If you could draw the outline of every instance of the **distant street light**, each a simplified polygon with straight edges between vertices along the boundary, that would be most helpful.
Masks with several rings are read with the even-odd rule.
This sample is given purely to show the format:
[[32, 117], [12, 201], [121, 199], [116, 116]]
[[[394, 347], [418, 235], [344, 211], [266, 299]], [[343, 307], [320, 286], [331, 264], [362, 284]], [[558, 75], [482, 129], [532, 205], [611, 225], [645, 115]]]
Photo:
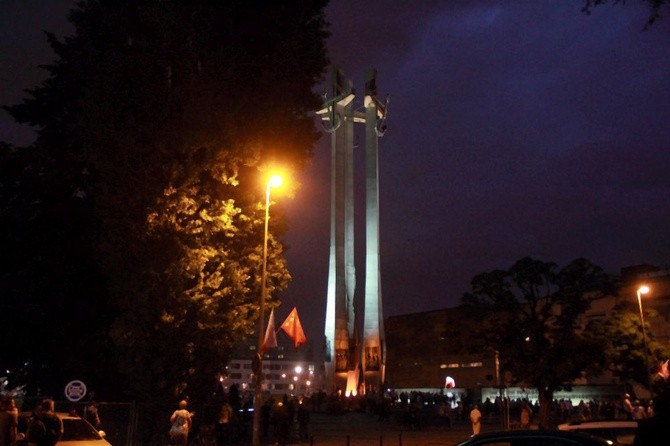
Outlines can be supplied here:
[[643, 338], [644, 346], [644, 369], [646, 374], [648, 375], [648, 371], [649, 366], [648, 359], [648, 352], [646, 332], [641, 298], [641, 294], [647, 294], [650, 290], [648, 286], [644, 285], [637, 289], [637, 296], [639, 307]]
[[253, 425], [253, 431], [252, 446], [260, 446], [260, 426], [262, 391], [262, 369], [264, 334], [264, 308], [267, 291], [266, 285], [267, 273], [267, 252], [270, 202], [270, 194], [271, 188], [281, 187], [282, 179], [279, 175], [273, 175], [269, 180], [266, 187], [266, 198], [262, 263], [261, 290], [259, 304], [258, 335], [258, 341], [254, 374], [255, 382], [255, 391]]

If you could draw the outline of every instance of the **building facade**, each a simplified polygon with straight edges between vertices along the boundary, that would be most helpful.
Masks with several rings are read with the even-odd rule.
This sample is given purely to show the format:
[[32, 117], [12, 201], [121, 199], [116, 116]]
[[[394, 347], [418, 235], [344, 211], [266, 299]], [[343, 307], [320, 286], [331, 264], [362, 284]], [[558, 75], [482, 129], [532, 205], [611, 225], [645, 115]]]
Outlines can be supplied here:
[[[270, 349], [264, 356], [262, 363], [263, 382], [262, 386], [263, 392], [273, 395], [308, 396], [323, 389], [325, 376], [323, 362], [315, 360], [311, 343], [294, 347], [293, 341], [281, 331], [277, 335], [277, 347]], [[248, 341], [240, 344], [236, 348], [232, 359], [220, 379], [223, 390], [227, 393], [233, 384], [237, 387], [240, 393], [253, 392], [255, 388], [255, 384], [252, 358], [255, 356], [257, 348], [254, 335]]]
[[[385, 320], [388, 351], [387, 358], [387, 386], [396, 389], [432, 389], [439, 392], [450, 386], [469, 389], [494, 388], [506, 383], [505, 371], [499, 370], [499, 362], [495, 352], [489, 351], [463, 353], [469, 337], [473, 335], [473, 324], [460, 306], [440, 310], [390, 317]], [[607, 319], [618, 304], [625, 302], [638, 309], [637, 290], [644, 284], [651, 290], [641, 298], [648, 337], [670, 349], [670, 269], [646, 265], [640, 265], [621, 269], [621, 288], [618, 296], [610, 296], [597, 300], [584, 315], [584, 323], [591, 319]], [[595, 377], [587, 377], [574, 384], [621, 385], [610, 373]]]

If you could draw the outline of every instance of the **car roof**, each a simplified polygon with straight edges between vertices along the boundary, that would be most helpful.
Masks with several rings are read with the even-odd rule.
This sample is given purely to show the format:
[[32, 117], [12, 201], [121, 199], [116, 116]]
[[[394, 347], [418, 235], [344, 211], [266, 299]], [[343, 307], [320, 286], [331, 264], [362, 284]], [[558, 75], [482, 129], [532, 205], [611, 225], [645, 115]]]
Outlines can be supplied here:
[[[60, 418], [78, 419], [83, 418], [79, 415], [68, 412], [55, 412], [56, 415]], [[24, 412], [20, 412], [20, 416], [29, 417], [33, 416], [34, 413], [30, 411], [22, 411]]]
[[636, 420], [586, 420], [582, 421], [577, 421], [561, 424], [558, 427], [559, 430], [588, 429], [613, 428], [637, 428], [638, 424]]
[[56, 412], [56, 414], [59, 418], [68, 419], [79, 419], [83, 418], [79, 415], [77, 414], [75, 414], [64, 412]]
[[480, 442], [484, 442], [498, 439], [502, 440], [507, 439], [513, 440], [523, 438], [560, 438], [574, 442], [582, 445], [595, 446], [608, 446], [612, 444], [604, 439], [579, 432], [569, 431], [547, 430], [522, 429], [518, 430], [489, 432], [480, 434], [473, 436], [458, 445], [476, 444]]
[[[73, 414], [68, 412], [55, 412], [55, 413], [60, 419], [64, 420], [68, 419], [69, 420], [82, 420], [86, 421], [83, 417], [77, 414]], [[33, 416], [33, 412], [26, 412], [24, 411], [19, 414], [20, 417], [26, 418], [30, 418]]]

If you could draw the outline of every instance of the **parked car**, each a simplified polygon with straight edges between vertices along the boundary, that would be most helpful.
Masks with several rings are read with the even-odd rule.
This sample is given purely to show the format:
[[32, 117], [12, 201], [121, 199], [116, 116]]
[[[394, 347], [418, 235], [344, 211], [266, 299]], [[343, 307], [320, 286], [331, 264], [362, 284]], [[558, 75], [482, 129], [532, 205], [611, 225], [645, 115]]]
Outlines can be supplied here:
[[[111, 446], [109, 442], [105, 439], [105, 435], [104, 431], [98, 431], [85, 419], [77, 415], [73, 415], [59, 412], [57, 414], [63, 423], [63, 434], [57, 444], [57, 446]], [[19, 441], [17, 441], [17, 446], [27, 446], [26, 432], [32, 413], [21, 413], [19, 423]]]
[[464, 441], [458, 444], [458, 446], [612, 446], [612, 442], [599, 437], [577, 432], [554, 430], [541, 430], [524, 429], [507, 431], [492, 432], [475, 435]]
[[632, 445], [634, 441], [638, 425], [636, 420], [595, 420], [591, 421], [579, 421], [558, 425], [559, 430], [568, 431], [583, 432], [609, 440], [622, 445]]

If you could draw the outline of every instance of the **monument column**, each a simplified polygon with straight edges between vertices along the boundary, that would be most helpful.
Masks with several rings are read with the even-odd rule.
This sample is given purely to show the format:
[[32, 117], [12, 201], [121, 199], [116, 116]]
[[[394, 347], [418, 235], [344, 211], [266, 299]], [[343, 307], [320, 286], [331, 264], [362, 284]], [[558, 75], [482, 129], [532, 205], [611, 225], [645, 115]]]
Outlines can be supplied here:
[[[325, 328], [325, 366], [327, 390], [357, 391], [360, 383], [379, 389], [385, 378], [385, 350], [382, 305], [379, 252], [379, 200], [378, 139], [385, 129], [386, 105], [377, 98], [376, 71], [371, 69], [367, 74], [364, 112], [354, 110], [353, 105], [355, 94], [350, 82], [345, 85], [341, 70], [337, 69], [333, 75], [333, 97], [329, 100], [324, 100], [324, 107], [318, 112], [327, 131], [331, 133], [331, 220], [330, 253]], [[360, 345], [355, 338], [361, 323], [355, 312], [356, 271], [355, 267], [354, 220], [355, 183], [354, 178], [354, 128], [356, 123], [365, 123], [365, 204], [366, 245], [365, 260], [365, 286], [362, 340]]]
[[[352, 123], [348, 123], [354, 96], [351, 86], [345, 86], [341, 70], [335, 70], [333, 74], [333, 98], [325, 103], [320, 113], [322, 120], [330, 123], [327, 129], [331, 134], [331, 198], [330, 251], [325, 330], [325, 366], [327, 390], [331, 391], [346, 386], [346, 373], [349, 361], [349, 335], [353, 317], [353, 286], [349, 285], [355, 272], [353, 265], [353, 183], [352, 161]], [[346, 261], [350, 255], [352, 260], [350, 264]], [[343, 375], [341, 379], [337, 379], [339, 375]]]
[[380, 387], [384, 383], [385, 351], [380, 268], [379, 237], [379, 180], [378, 157], [378, 139], [384, 129], [385, 110], [386, 106], [377, 99], [376, 76], [376, 70], [372, 69], [367, 72], [366, 81], [365, 112], [366, 146], [365, 164], [366, 168], [366, 214], [365, 292], [362, 361], [366, 387], [372, 387], [379, 391]]

